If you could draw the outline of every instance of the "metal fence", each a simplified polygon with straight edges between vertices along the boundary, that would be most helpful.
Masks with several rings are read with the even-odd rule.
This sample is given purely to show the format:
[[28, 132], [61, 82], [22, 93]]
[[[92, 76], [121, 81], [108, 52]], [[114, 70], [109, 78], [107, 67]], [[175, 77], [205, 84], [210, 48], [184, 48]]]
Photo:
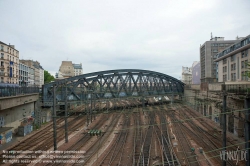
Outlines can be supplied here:
[[250, 84], [236, 84], [234, 85], [225, 85], [226, 87], [226, 91], [229, 93], [245, 94], [248, 92], [250, 93]]
[[28, 94], [35, 93], [39, 93], [39, 87], [0, 87], [0, 97], [3, 97], [14, 96]]

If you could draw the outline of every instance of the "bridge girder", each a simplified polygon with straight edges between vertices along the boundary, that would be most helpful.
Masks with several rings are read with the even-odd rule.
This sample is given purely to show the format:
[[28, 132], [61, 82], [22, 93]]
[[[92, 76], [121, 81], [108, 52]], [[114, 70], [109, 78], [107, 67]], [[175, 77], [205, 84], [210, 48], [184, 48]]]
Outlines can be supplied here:
[[[89, 98], [90, 93], [95, 99], [108, 98], [126, 97], [137, 96], [148, 96], [172, 94], [184, 94], [184, 83], [168, 75], [161, 73], [152, 71], [135, 69], [122, 69], [118, 70], [113, 70], [103, 71], [85, 74], [61, 80], [44, 85], [42, 90], [43, 96], [43, 100], [44, 106], [53, 106], [53, 85], [56, 89], [56, 97], [57, 101], [65, 101], [66, 97], [70, 100], [80, 101]], [[66, 92], [66, 87], [67, 89], [67, 95]]]

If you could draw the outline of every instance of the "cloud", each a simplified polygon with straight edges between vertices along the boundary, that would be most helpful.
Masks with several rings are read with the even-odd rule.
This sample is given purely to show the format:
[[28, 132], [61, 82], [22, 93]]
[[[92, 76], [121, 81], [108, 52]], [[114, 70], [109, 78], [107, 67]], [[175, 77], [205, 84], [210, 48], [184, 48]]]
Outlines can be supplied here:
[[199, 61], [199, 48], [201, 44], [210, 39], [211, 32], [216, 36], [221, 36], [228, 40], [235, 39], [236, 36], [248, 36], [250, 24], [247, 20], [250, 13], [248, 9], [250, 2], [242, 0], [229, 2], [224, 0], [216, 1], [195, 0], [191, 1], [180, 0], [170, 1], [161, 0], [153, 1], [149, 0], [127, 1], [114, 0], [98, 1], [97, 0], [87, 1], [76, 0], [72, 1], [57, 0], [53, 1], [46, 0], [42, 1], [32, 1], [24, 0], [22, 1], [0, 1], [1, 19], [2, 17], [0, 29], [1, 35], [0, 40], [6, 43], [14, 44], [20, 52], [20, 57], [24, 59], [31, 59], [39, 61], [43, 67], [45, 69], [52, 73], [58, 72], [62, 60], [69, 60], [75, 63], [83, 63], [83, 72], [87, 73], [104, 70], [128, 68], [152, 70], [164, 73], [177, 78], [181, 76], [181, 66], [191, 66], [194, 61]]

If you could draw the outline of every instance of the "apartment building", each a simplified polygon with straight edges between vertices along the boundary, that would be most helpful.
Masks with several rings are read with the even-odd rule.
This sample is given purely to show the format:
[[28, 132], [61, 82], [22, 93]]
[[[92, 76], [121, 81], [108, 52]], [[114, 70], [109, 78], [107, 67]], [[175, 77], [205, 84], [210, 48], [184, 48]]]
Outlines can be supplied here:
[[246, 83], [250, 79], [246, 76], [246, 72], [248, 71], [246, 63], [250, 62], [250, 35], [249, 35], [244, 38], [243, 38], [236, 43], [216, 54], [217, 59], [214, 61], [217, 62], [218, 70], [218, 81], [221, 82], [233, 83], [236, 82]]
[[0, 41], [0, 52], [1, 56], [0, 63], [0, 80], [1, 84], [19, 84], [19, 51], [15, 49], [15, 46], [13, 45], [8, 45]]
[[81, 75], [83, 74], [82, 67], [82, 63], [78, 64], [73, 64], [74, 70], [74, 76]]
[[34, 85], [32, 86], [35, 86], [42, 87], [42, 86], [44, 83], [44, 70], [38, 61], [28, 60], [20, 60], [20, 63], [24, 64], [33, 69], [34, 69]]
[[190, 67], [183, 67], [182, 65], [182, 82], [186, 84], [191, 84], [192, 82], [192, 68]]
[[217, 67], [215, 62], [214, 61], [217, 57], [216, 55], [220, 52], [224, 50], [226, 48], [234, 44], [235, 43], [240, 41], [237, 37], [236, 40], [224, 40], [224, 37], [215, 37], [213, 38], [211, 34], [211, 38], [210, 41], [206, 41], [203, 45], [200, 46], [200, 57], [201, 75], [201, 83], [206, 82], [210, 83], [219, 81], [217, 79], [216, 73], [217, 75]]

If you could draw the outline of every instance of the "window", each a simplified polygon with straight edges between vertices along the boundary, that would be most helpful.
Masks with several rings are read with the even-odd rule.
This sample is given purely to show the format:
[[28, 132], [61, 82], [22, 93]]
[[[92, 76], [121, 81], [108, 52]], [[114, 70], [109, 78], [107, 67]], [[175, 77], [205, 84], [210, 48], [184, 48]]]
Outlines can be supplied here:
[[231, 76], [231, 81], [235, 81], [236, 79], [236, 73], [232, 73]]
[[234, 71], [236, 68], [236, 63], [232, 64], [231, 65], [231, 71]]
[[223, 44], [219, 44], [220, 47], [223, 47], [225, 45]]
[[4, 56], [4, 53], [1, 53], [1, 57], [3, 60]]
[[214, 49], [213, 52], [218, 52], [218, 50], [216, 49]]
[[1, 45], [1, 51], [4, 51], [4, 47], [5, 46]]
[[245, 62], [243, 61], [241, 61], [241, 68], [245, 68]]
[[225, 82], [227, 79], [227, 75], [225, 75], [227, 74], [223, 75], [223, 81]]
[[248, 60], [245, 60], [245, 68], [249, 67], [248, 66], [247, 63], [248, 65]]
[[234, 56], [231, 56], [231, 62], [235, 61], [236, 57], [236, 55], [232, 55]]
[[248, 80], [247, 73], [248, 72], [241, 72], [241, 80]]
[[226, 64], [227, 60], [228, 59], [223, 59], [223, 64]]

